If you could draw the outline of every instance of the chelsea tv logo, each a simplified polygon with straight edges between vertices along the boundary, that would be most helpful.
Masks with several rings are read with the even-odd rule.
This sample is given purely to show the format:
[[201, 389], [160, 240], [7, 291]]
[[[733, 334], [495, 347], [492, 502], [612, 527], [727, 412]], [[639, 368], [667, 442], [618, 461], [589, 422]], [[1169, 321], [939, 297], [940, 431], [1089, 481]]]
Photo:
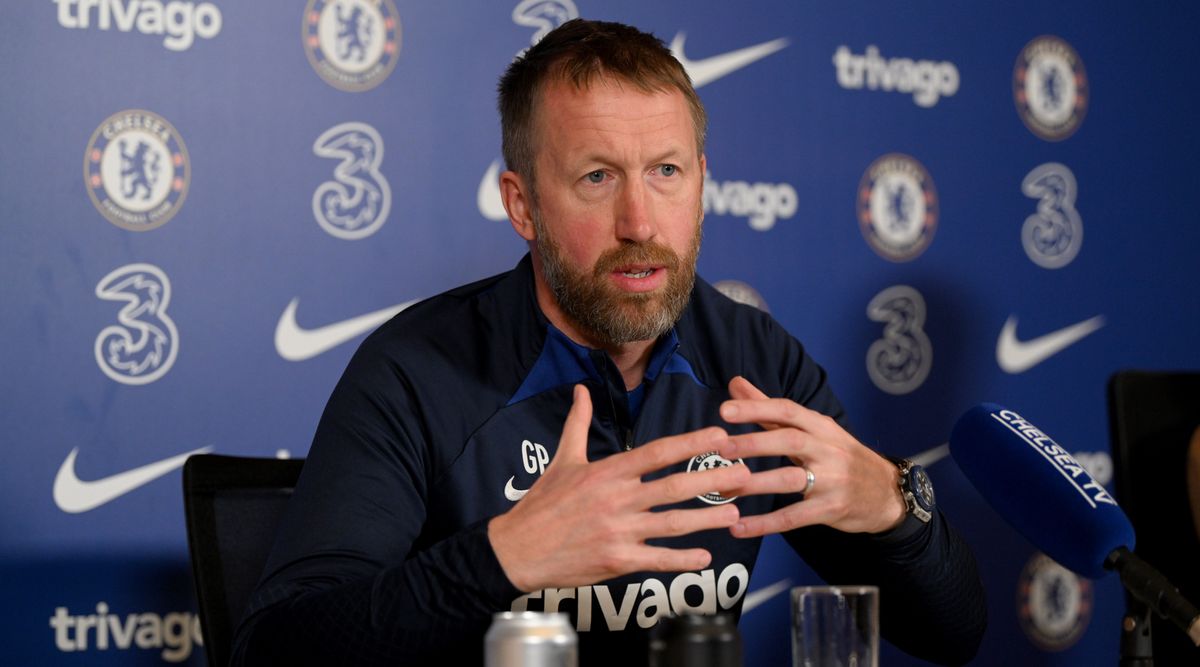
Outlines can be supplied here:
[[384, 81], [395, 67], [400, 49], [401, 29], [398, 12], [392, 0], [308, 0], [304, 13], [302, 35], [305, 52], [312, 67], [325, 82], [336, 88], [351, 92], [360, 92], [372, 89]]

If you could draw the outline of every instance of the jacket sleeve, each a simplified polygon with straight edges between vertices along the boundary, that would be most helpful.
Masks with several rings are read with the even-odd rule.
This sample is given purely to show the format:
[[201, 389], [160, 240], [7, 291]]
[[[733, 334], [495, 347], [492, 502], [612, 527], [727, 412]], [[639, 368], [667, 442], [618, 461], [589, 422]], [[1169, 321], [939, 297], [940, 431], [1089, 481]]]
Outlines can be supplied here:
[[[937, 510], [929, 524], [910, 516], [894, 530], [878, 535], [844, 533], [825, 526], [815, 526], [784, 533], [784, 539], [827, 584], [865, 584], [879, 586], [881, 633], [885, 639], [908, 654], [940, 664], [965, 664], [975, 656], [983, 637], [987, 619], [984, 590], [974, 557], [968, 545]], [[833, 417], [849, 431], [844, 410], [827, 383], [825, 372], [793, 341], [783, 382], [793, 400]], [[779, 496], [778, 507], [800, 500], [801, 496]]]
[[452, 535], [429, 535], [426, 525], [426, 492], [436, 476], [437, 463], [427, 445], [429, 428], [414, 397], [418, 396], [401, 370], [384, 357], [359, 351], [335, 390], [322, 417], [299, 482], [283, 520], [264, 573], [234, 638], [233, 665], [310, 664], [425, 664], [462, 652], [482, 654], [482, 646], [464, 646], [463, 637], [482, 637], [493, 612], [507, 608], [521, 592], [508, 581], [488, 541], [486, 521], [477, 522]]

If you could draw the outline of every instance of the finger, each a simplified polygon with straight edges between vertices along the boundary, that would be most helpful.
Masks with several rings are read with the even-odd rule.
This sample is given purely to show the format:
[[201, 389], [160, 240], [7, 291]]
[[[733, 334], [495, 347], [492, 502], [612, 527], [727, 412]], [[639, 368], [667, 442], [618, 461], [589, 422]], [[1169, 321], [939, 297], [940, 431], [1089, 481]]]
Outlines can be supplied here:
[[711, 427], [674, 436], [660, 438], [617, 457], [610, 457], [605, 461], [613, 461], [613, 465], [627, 466], [628, 472], [641, 476], [667, 467], [701, 454], [717, 451], [729, 438], [724, 430], [717, 427]]
[[573, 402], [565, 421], [556, 453], [550, 467], [560, 463], [587, 464], [587, 438], [592, 416], [592, 408], [589, 391], [582, 385], [576, 384], [573, 389]]
[[736, 376], [730, 382], [728, 386], [731, 397], [735, 399], [744, 399], [748, 400], [755, 399], [766, 399], [770, 397], [764, 393], [743, 376]]
[[756, 432], [731, 436], [720, 448], [720, 455], [727, 459], [732, 459], [771, 456], [785, 456], [803, 461], [816, 456], [821, 442], [807, 432], [794, 428], [782, 428], [769, 431]]
[[772, 470], [752, 474], [742, 486], [729, 490], [728, 494], [739, 496], [747, 496], [769, 494], [780, 494], [803, 493], [807, 483], [807, 469], [800, 466], [783, 466]]
[[678, 502], [715, 491], [719, 492], [744, 485], [751, 475], [749, 469], [743, 464], [734, 464], [729, 466], [696, 472], [680, 472], [643, 484], [639, 493], [639, 508], [649, 508]]
[[637, 531], [644, 539], [681, 536], [704, 530], [730, 528], [738, 521], [740, 514], [736, 505], [731, 503], [700, 509], [674, 510], [646, 513]]
[[[741, 376], [736, 376], [729, 383], [728, 387], [732, 400], [763, 400], [770, 398], [745, 378]], [[721, 415], [729, 423], [740, 423], [731, 418], [736, 416], [736, 408], [726, 416], [727, 412], [724, 406], [732, 401], [726, 401], [721, 408]], [[779, 424], [769, 423], [758, 423], [763, 428], [769, 430], [779, 428]]]
[[711, 555], [707, 550], [698, 548], [692, 549], [677, 549], [640, 545], [630, 554], [631, 566], [625, 571], [630, 572], [646, 571], [669, 572], [693, 571], [703, 569], [711, 563]]
[[804, 407], [789, 399], [778, 398], [774, 399], [735, 399], [724, 402], [720, 409], [721, 418], [730, 423], [758, 423], [766, 428], [770, 425], [789, 426], [811, 431], [822, 427], [824, 415]]
[[780, 533], [825, 522], [825, 509], [820, 500], [815, 499], [808, 501], [801, 501], [764, 515], [744, 516], [730, 529], [735, 538], [752, 538], [769, 534]]

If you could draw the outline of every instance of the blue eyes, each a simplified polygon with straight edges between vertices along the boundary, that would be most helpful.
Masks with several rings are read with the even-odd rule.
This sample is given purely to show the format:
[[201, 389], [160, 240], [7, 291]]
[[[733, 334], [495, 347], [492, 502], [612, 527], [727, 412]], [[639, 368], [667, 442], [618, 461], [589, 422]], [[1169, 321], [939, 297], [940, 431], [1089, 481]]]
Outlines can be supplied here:
[[[603, 170], [596, 170], [586, 174], [584, 178], [589, 184], [596, 185], [600, 185], [604, 183], [609, 175]], [[668, 178], [676, 176], [678, 172], [678, 166], [670, 164], [658, 165], [657, 169], [660, 175]]]

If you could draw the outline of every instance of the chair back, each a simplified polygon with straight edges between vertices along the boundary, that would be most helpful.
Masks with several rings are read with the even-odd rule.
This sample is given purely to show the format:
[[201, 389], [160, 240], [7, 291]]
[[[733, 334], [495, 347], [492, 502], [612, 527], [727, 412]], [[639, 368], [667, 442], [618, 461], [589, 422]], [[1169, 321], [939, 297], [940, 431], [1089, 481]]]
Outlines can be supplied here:
[[229, 661], [234, 630], [260, 577], [273, 543], [276, 530], [303, 466], [303, 459], [266, 459], [205, 454], [189, 457], [183, 468], [183, 488], [189, 550], [199, 606], [200, 618], [207, 661], [210, 666], [226, 666]]
[[[1192, 602], [1200, 604], [1200, 573], [1195, 566], [1200, 560], [1200, 542], [1188, 486], [1189, 449], [1200, 427], [1200, 372], [1154, 372], [1129, 370], [1118, 372], [1110, 378], [1108, 392], [1116, 498], [1129, 517], [1136, 534], [1136, 553], [1159, 570]], [[1153, 622], [1152, 640], [1155, 663], [1161, 665], [1200, 665], [1200, 649], [1191, 644], [1186, 635], [1160, 617]], [[1127, 596], [1127, 608], [1135, 610], [1137, 604]]]

